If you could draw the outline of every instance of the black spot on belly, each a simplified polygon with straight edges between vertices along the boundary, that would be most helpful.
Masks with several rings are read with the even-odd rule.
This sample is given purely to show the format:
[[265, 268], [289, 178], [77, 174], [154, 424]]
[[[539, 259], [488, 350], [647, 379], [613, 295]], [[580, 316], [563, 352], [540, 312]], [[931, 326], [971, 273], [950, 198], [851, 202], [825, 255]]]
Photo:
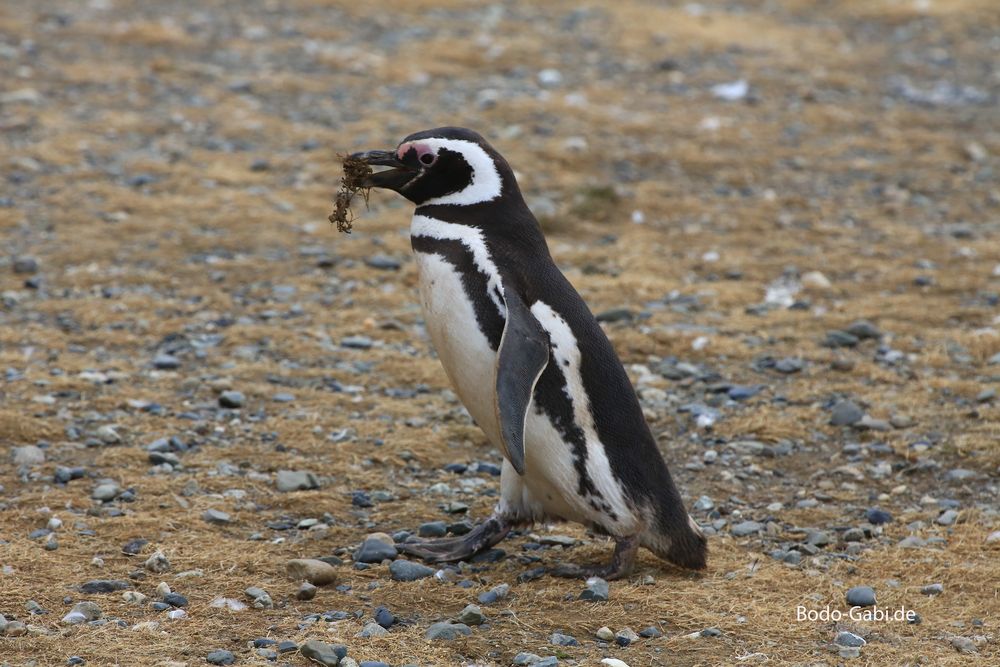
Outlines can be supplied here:
[[492, 349], [498, 350], [506, 318], [490, 297], [489, 276], [476, 266], [471, 250], [460, 241], [449, 239], [439, 239], [423, 236], [411, 236], [411, 246], [415, 252], [437, 255], [453, 266], [461, 277], [463, 289], [473, 308], [479, 329], [486, 337]]

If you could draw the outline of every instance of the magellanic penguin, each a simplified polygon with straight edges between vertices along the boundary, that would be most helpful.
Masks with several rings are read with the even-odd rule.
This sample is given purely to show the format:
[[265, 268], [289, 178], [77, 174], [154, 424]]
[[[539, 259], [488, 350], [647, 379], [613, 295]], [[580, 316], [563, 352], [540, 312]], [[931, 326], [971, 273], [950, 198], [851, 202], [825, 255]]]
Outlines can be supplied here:
[[446, 127], [410, 134], [393, 150], [368, 151], [351, 156], [372, 165], [388, 167], [369, 176], [364, 186], [394, 190], [416, 205], [409, 235], [419, 270], [419, 289], [427, 330], [452, 385], [479, 427], [503, 455], [501, 497], [491, 517], [463, 537], [400, 544], [400, 550], [427, 560], [444, 562], [464, 559], [501, 541], [513, 527], [551, 520], [577, 521], [613, 538], [616, 546], [610, 563], [602, 567], [563, 566], [554, 574], [619, 578], [631, 572], [640, 545], [675, 565], [696, 570], [706, 567], [706, 539], [695, 522], [690, 518], [647, 424], [631, 382], [608, 339], [583, 300], [553, 262], [538, 223], [524, 201], [510, 165], [479, 134], [464, 128]]

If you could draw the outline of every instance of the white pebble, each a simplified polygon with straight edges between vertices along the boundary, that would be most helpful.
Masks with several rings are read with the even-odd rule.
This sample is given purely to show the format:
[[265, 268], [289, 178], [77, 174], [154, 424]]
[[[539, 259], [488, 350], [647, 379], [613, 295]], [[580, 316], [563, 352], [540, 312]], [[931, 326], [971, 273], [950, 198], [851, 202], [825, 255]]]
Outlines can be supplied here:
[[49, 520], [47, 525], [49, 530], [54, 531], [59, 530], [63, 525], [62, 520], [57, 517], [53, 516]]
[[171, 620], [175, 620], [182, 619], [187, 617], [187, 612], [182, 609], [175, 609], [168, 612], [168, 616]]
[[172, 592], [169, 586], [166, 582], [161, 581], [156, 587], [156, 592], [158, 596], [162, 597]]

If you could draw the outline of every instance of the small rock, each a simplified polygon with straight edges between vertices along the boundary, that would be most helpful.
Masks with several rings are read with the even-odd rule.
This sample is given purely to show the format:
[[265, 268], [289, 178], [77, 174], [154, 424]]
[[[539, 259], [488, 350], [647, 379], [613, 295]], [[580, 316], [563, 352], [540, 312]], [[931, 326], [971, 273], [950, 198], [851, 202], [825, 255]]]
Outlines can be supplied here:
[[616, 633], [615, 640], [618, 645], [625, 647], [639, 640], [639, 635], [635, 631], [628, 627], [626, 627]]
[[444, 537], [447, 533], [447, 524], [443, 521], [435, 521], [426, 523], [420, 525], [418, 529], [418, 535], [421, 537], [427, 537], [431, 538], [438, 537]]
[[245, 590], [245, 594], [252, 602], [252, 607], [259, 609], [268, 609], [273, 608], [273, 601], [269, 594], [264, 590], [258, 587], [249, 587]]
[[411, 561], [399, 559], [392, 562], [389, 568], [392, 579], [396, 581], [410, 582], [429, 577], [434, 575], [435, 570], [425, 565]]
[[517, 653], [511, 663], [515, 667], [530, 667], [535, 665], [543, 659], [536, 654], [524, 652]]
[[214, 650], [206, 655], [206, 660], [209, 664], [218, 665], [231, 665], [235, 663], [236, 659], [235, 655], [231, 651], [219, 649], [220, 650]]
[[163, 602], [175, 608], [181, 608], [188, 605], [188, 599], [184, 596], [175, 592], [171, 592], [162, 597]]
[[988, 544], [1000, 543], [1000, 531], [994, 531], [988, 535], [985, 541]]
[[376, 535], [369, 535], [361, 545], [355, 552], [353, 558], [355, 562], [366, 563], [379, 563], [385, 560], [391, 560], [397, 558], [398, 552], [390, 537], [388, 541], [382, 539]]
[[348, 336], [341, 340], [341, 346], [347, 348], [365, 350], [372, 348], [373, 343], [372, 339], [366, 336], [356, 335], [354, 336]]
[[27, 634], [27, 627], [23, 622], [17, 621], [10, 621], [5, 625], [4, 632], [5, 636], [12, 637], [19, 637]]
[[842, 347], [853, 348], [859, 343], [859, 338], [852, 334], [845, 331], [837, 330], [832, 330], [827, 332], [823, 345], [832, 348], [838, 348]]
[[604, 602], [609, 600], [609, 586], [608, 582], [601, 578], [597, 577], [592, 577], [586, 580], [586, 588], [579, 594], [579, 599], [594, 602]]
[[281, 470], [277, 472], [276, 483], [276, 487], [279, 492], [291, 492], [301, 490], [307, 490], [316, 489], [320, 486], [319, 481], [315, 474], [309, 471], [299, 471]]
[[123, 601], [130, 604], [140, 605], [145, 603], [148, 599], [147, 596], [137, 591], [124, 591], [122, 596]]
[[376, 623], [386, 629], [390, 628], [396, 621], [396, 619], [389, 609], [383, 606], [380, 606], [376, 608], [373, 616]]
[[859, 339], [878, 339], [882, 337], [882, 333], [872, 322], [865, 320], [857, 320], [848, 326], [845, 330], [848, 333]]
[[375, 622], [369, 622], [364, 627], [357, 635], [357, 637], [364, 638], [381, 637], [389, 634], [387, 630]]
[[611, 629], [606, 626], [602, 626], [596, 633], [597, 638], [603, 641], [610, 642], [614, 641], [615, 637], [615, 633]]
[[658, 638], [664, 635], [659, 629], [654, 626], [649, 626], [638, 633], [639, 636], [643, 638]]
[[369, 257], [364, 261], [369, 267], [381, 270], [397, 270], [401, 268], [401, 264], [399, 260], [383, 254], [380, 254]]
[[14, 274], [35, 274], [39, 269], [39, 265], [36, 258], [25, 256], [15, 258], [12, 266]]
[[936, 523], [943, 526], [948, 526], [953, 525], [959, 516], [959, 512], [954, 509], [948, 509], [939, 515], [935, 520]]
[[631, 321], [634, 317], [632, 311], [624, 307], [623, 307], [606, 310], [596, 314], [595, 317], [598, 322], [612, 323], [614, 322]]
[[471, 626], [477, 626], [482, 624], [486, 621], [486, 617], [483, 613], [480, 607], [474, 604], [469, 604], [457, 615], [455, 619], [457, 622]]
[[154, 368], [161, 370], [173, 370], [179, 368], [181, 364], [180, 359], [172, 355], [163, 353], [165, 354], [157, 354], [152, 361]]
[[133, 586], [128, 582], [121, 580], [91, 580], [80, 586], [80, 591], [86, 594], [105, 593], [128, 589]]
[[935, 583], [933, 584], [926, 585], [921, 588], [921, 593], [925, 595], [931, 596], [935, 596], [939, 595], [943, 593], [943, 584], [939, 583]]
[[876, 605], [876, 600], [875, 591], [870, 586], [858, 586], [848, 590], [846, 594], [846, 601], [848, 605], [852, 606], [866, 607]]
[[92, 492], [91, 497], [96, 500], [103, 502], [111, 501], [119, 495], [122, 489], [115, 483], [102, 483], [95, 487]]
[[978, 649], [973, 641], [967, 637], [955, 636], [950, 641], [951, 644], [958, 652], [970, 654], [978, 653]]
[[228, 513], [221, 510], [213, 509], [207, 509], [202, 515], [203, 520], [209, 523], [221, 525], [229, 524], [231, 521], [231, 517]]
[[811, 271], [802, 275], [801, 279], [801, 283], [803, 287], [816, 290], [827, 290], [831, 288], [832, 284], [828, 278], [822, 273], [818, 271]]
[[299, 648], [300, 654], [308, 659], [327, 667], [336, 667], [347, 654], [347, 648], [341, 645], [332, 645], [315, 639], [311, 639], [303, 643]]
[[865, 516], [867, 521], [873, 525], [880, 525], [888, 523], [892, 521], [892, 517], [889, 512], [876, 508], [867, 509]]
[[575, 637], [558, 632], [554, 632], [550, 637], [549, 642], [554, 645], [559, 646], [579, 646], [579, 642]]
[[976, 477], [976, 473], [971, 470], [957, 468], [948, 471], [945, 475], [945, 479], [950, 482], [961, 482]]
[[471, 628], [467, 625], [460, 623], [453, 623], [446, 621], [431, 624], [424, 637], [428, 640], [443, 640], [448, 641], [456, 639], [460, 636], [468, 636], [472, 634]]
[[489, 590], [479, 594], [478, 601], [481, 604], [492, 604], [504, 599], [509, 592], [510, 588], [510, 584], [503, 583]]
[[337, 578], [337, 571], [333, 566], [323, 561], [314, 559], [291, 559], [286, 564], [286, 571], [289, 578], [298, 581], [305, 581], [316, 586], [324, 586], [334, 583]]
[[318, 590], [316, 586], [308, 582], [303, 582], [300, 586], [296, 594], [296, 599], [306, 601], [314, 599]]
[[69, 624], [78, 624], [95, 620], [101, 618], [102, 612], [99, 606], [92, 602], [84, 601], [76, 604], [69, 613], [63, 617], [62, 622]]
[[866, 640], [859, 636], [853, 633], [845, 631], [841, 631], [836, 636], [833, 642], [839, 646], [854, 647], [862, 647], [866, 645]]
[[26, 446], [15, 447], [11, 450], [13, 462], [15, 466], [25, 466], [29, 467], [41, 464], [45, 462], [45, 452], [39, 447], [35, 445], [24, 445]]
[[899, 541], [896, 545], [900, 548], [905, 548], [909, 549], [916, 548], [922, 548], [927, 545], [927, 541], [920, 537], [919, 536], [911, 535]]
[[759, 522], [747, 520], [733, 526], [730, 529], [731, 534], [736, 537], [744, 537], [758, 533], [763, 529], [763, 525]]
[[231, 409], [236, 409], [240, 408], [244, 405], [245, 399], [244, 394], [238, 391], [229, 390], [221, 393], [218, 399], [219, 405], [224, 408]]
[[843, 400], [836, 403], [831, 410], [830, 424], [836, 426], [852, 425], [860, 422], [865, 415], [863, 411], [856, 404], [849, 400]]
[[775, 362], [774, 366], [774, 370], [780, 373], [788, 375], [800, 372], [805, 368], [805, 363], [802, 359], [794, 357], [786, 357]]
[[149, 571], [155, 573], [164, 573], [170, 570], [170, 562], [162, 551], [157, 551], [144, 562], [144, 568]]

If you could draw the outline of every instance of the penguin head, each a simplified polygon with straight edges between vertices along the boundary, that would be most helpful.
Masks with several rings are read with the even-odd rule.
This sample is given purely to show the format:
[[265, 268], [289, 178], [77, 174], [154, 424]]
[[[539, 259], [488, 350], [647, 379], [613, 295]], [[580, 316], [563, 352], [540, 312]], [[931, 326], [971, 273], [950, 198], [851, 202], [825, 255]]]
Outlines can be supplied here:
[[443, 127], [414, 133], [408, 136], [392, 151], [377, 150], [358, 153], [351, 156], [373, 166], [384, 166], [388, 169], [371, 174], [363, 183], [367, 187], [390, 189], [402, 195], [417, 205], [474, 205], [497, 199], [507, 191], [518, 189], [512, 171], [502, 156], [477, 133], [464, 128]]

